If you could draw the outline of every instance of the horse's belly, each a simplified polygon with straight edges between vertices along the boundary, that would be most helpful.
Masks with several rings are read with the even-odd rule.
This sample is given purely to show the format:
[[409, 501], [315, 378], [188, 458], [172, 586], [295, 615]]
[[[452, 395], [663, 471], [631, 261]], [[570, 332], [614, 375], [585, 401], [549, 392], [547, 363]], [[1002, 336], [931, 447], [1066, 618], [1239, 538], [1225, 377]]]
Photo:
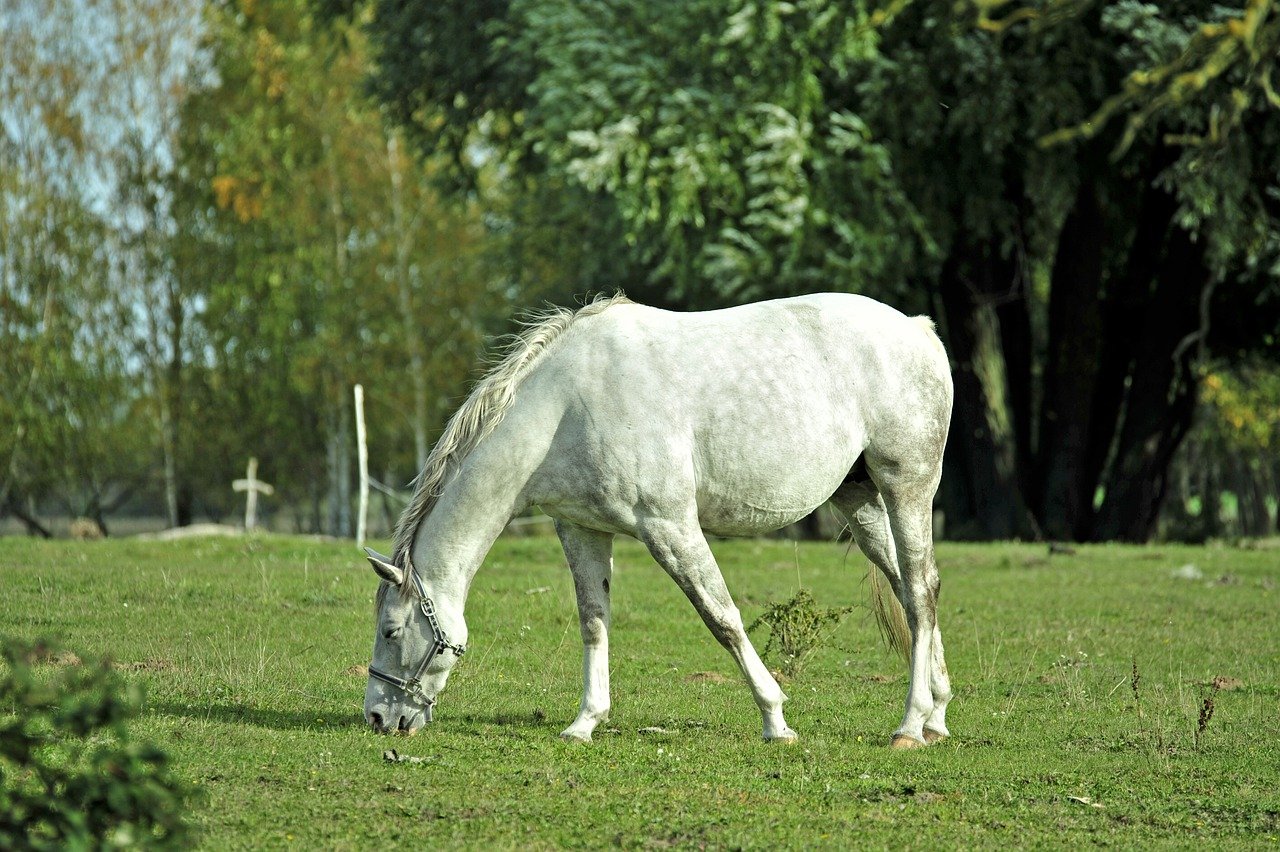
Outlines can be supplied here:
[[769, 458], [760, 458], [753, 464], [747, 459], [739, 459], [740, 464], [727, 464], [722, 459], [699, 472], [696, 494], [699, 523], [705, 531], [720, 535], [752, 535], [773, 531], [803, 518], [822, 505], [841, 484], [857, 457], [857, 450], [831, 447], [829, 453], [780, 453]]
[[724, 536], [750, 536], [773, 531], [806, 517], [817, 506], [800, 509], [777, 509], [746, 504], [728, 505], [721, 504], [706, 506], [699, 504], [699, 522], [702, 529], [709, 534]]

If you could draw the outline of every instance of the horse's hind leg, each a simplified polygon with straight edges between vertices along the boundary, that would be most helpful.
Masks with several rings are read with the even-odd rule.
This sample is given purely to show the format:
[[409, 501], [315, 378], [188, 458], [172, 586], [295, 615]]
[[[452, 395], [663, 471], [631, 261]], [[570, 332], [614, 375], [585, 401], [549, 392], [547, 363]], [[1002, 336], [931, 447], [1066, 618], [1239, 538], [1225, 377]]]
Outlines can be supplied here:
[[[912, 466], [883, 463], [879, 466], [869, 462], [884, 509], [883, 521], [871, 520], [872, 534], [862, 533], [874, 544], [881, 540], [884, 525], [890, 532], [900, 583], [894, 588], [906, 614], [911, 644], [910, 681], [903, 720], [893, 737], [894, 746], [905, 747], [932, 742], [949, 735], [944, 716], [952, 693], [935, 612], [940, 583], [935, 560], [932, 536], [932, 497], [936, 490], [938, 470], [919, 470]], [[875, 514], [864, 507], [859, 517], [873, 519]]]
[[762, 716], [764, 739], [789, 742], [797, 739], [797, 734], [787, 726], [782, 713], [782, 703], [787, 699], [777, 682], [764, 665], [747, 636], [740, 614], [729, 593], [717, 564], [696, 521], [680, 523], [648, 518], [638, 525], [637, 533], [656, 560], [684, 591], [713, 635], [732, 655], [749, 683]]
[[869, 481], [850, 481], [843, 484], [829, 500], [848, 522], [850, 531], [859, 548], [885, 576], [896, 597], [900, 598], [901, 580], [892, 533], [883, 500], [874, 484]]
[[952, 696], [936, 619], [937, 598], [940, 584], [933, 550], [931, 500], [911, 489], [906, 493], [886, 492], [885, 501], [902, 577], [900, 600], [906, 613], [912, 643], [910, 684], [903, 721], [894, 735], [895, 744], [900, 747], [927, 741], [924, 728], [928, 727], [935, 737], [946, 736], [945, 707]]
[[924, 726], [924, 737], [927, 742], [933, 743], [950, 735], [945, 719], [946, 709], [952, 694], [950, 685], [949, 674], [946, 666], [941, 634], [935, 620], [933, 633], [932, 650], [931, 687], [934, 700], [934, 707]]
[[560, 736], [567, 740], [590, 741], [595, 727], [608, 718], [610, 703], [608, 632], [610, 621], [610, 586], [612, 570], [612, 535], [598, 532], [561, 521], [555, 524], [574, 579], [584, 651], [583, 664], [583, 692], [579, 713], [575, 720]]
[[[899, 602], [904, 600], [904, 586], [896, 552], [896, 547], [886, 505], [875, 484], [869, 480], [846, 482], [831, 498], [832, 503], [848, 521], [851, 534], [861, 550], [884, 575]], [[926, 742], [934, 742], [949, 735], [945, 722], [946, 706], [952, 695], [935, 614], [935, 622], [929, 656], [929, 690], [933, 703], [932, 710], [923, 725], [922, 739]], [[907, 646], [901, 650], [909, 654], [913, 648], [913, 635], [892, 642], [896, 648], [900, 641]], [[936, 605], [936, 588], [933, 597]]]

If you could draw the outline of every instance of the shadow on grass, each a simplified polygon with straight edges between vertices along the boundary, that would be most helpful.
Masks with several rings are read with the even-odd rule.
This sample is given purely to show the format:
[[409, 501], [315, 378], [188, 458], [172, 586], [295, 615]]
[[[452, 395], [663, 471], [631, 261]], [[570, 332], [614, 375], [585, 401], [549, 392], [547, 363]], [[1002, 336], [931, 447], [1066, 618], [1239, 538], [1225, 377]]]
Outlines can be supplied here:
[[[528, 728], [551, 728], [554, 724], [542, 711], [536, 711], [531, 713], [498, 713], [492, 714], [466, 713], [448, 717], [460, 723], [471, 725]], [[567, 725], [568, 721], [563, 722]]]
[[167, 702], [148, 702], [144, 710], [145, 715], [183, 718], [205, 721], [245, 724], [280, 730], [338, 730], [366, 727], [359, 713], [354, 712], [348, 716], [335, 716], [329, 713], [303, 712], [267, 709], [225, 703], [195, 704], [190, 705]]
[[[185, 718], [195, 720], [249, 725], [280, 730], [345, 730], [366, 728], [366, 723], [357, 711], [348, 716], [335, 716], [329, 713], [304, 712], [258, 708], [226, 703], [198, 704], [189, 705], [170, 702], [147, 702], [144, 713], [151, 716]], [[536, 712], [528, 714], [500, 713], [492, 714], [470, 713], [451, 715], [430, 724], [445, 726], [451, 725], [513, 727], [534, 729], [554, 726], [543, 714]]]

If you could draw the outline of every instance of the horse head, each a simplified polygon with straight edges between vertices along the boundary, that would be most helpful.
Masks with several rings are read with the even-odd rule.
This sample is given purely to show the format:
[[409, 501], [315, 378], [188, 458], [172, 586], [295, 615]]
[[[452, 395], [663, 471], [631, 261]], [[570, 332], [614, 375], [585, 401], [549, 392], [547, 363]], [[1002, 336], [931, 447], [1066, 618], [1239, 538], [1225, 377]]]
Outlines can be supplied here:
[[[405, 567], [398, 566], [394, 560], [366, 548], [369, 561], [381, 581], [377, 596], [374, 645], [364, 705], [364, 718], [379, 733], [399, 732], [411, 735], [432, 719], [436, 697], [444, 687], [450, 672], [466, 648], [461, 642], [451, 642], [422, 580], [407, 558]], [[453, 637], [465, 640], [465, 625], [459, 623], [452, 632]]]

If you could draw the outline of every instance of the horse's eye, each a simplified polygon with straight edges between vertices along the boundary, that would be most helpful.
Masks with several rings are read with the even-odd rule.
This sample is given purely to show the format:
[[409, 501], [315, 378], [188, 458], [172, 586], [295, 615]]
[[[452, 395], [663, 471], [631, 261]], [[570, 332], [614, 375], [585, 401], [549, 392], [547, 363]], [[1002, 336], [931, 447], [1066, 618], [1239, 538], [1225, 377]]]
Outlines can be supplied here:
[[390, 640], [399, 639], [403, 632], [403, 627], [388, 627], [383, 630], [383, 638]]

